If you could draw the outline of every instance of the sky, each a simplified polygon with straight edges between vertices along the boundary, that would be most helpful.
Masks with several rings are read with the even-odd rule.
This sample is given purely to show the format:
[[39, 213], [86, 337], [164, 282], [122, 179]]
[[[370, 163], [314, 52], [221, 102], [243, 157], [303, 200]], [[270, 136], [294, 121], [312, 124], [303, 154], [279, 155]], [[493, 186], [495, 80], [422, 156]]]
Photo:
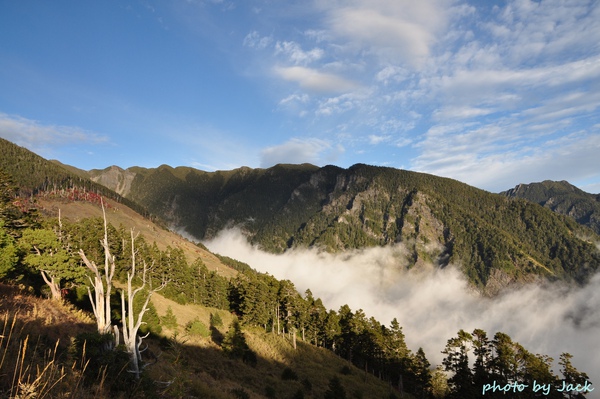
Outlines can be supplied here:
[[114, 164], [123, 167], [189, 166], [208, 171], [232, 169], [243, 166], [266, 168], [278, 163], [307, 163], [348, 167], [356, 163], [386, 166], [450, 177], [495, 193], [516, 185], [545, 180], [567, 180], [588, 192], [600, 194], [600, 1], [569, 0], [532, 1], [436, 0], [278, 0], [67, 1], [0, 1], [0, 136], [39, 154], [85, 170], [102, 169]]

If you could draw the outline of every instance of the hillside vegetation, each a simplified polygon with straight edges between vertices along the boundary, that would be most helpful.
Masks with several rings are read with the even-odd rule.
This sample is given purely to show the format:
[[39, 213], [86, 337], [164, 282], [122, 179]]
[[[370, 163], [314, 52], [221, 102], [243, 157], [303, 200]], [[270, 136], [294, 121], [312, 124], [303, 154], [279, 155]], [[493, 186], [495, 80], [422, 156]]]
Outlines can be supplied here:
[[541, 205], [557, 213], [571, 217], [576, 221], [581, 224], [589, 227], [600, 235], [600, 194], [592, 194], [585, 192], [565, 181], [544, 181], [539, 183], [521, 184], [514, 188], [501, 193], [501, 194], [511, 198], [521, 198]]

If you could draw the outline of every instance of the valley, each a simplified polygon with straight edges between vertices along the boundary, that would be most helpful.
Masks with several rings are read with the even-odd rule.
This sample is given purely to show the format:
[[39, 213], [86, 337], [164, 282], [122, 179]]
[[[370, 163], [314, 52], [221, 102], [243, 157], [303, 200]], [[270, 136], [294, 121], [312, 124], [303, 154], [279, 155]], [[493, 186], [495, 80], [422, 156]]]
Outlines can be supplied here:
[[[80, 234], [79, 225], [92, 226], [102, 214], [100, 197], [117, 245], [131, 228], [143, 238], [140, 250], [155, 266], [155, 282], [168, 281], [166, 290], [153, 296], [148, 324], [158, 329], [148, 341], [153, 353], [164, 352], [167, 361], [148, 373], [145, 381], [179, 381], [161, 391], [169, 398], [195, 392], [203, 397], [278, 397], [276, 391], [287, 397], [323, 397], [339, 383], [355, 397], [395, 397], [403, 391], [443, 398], [444, 380], [455, 393], [478, 388], [477, 384], [457, 381], [459, 364], [449, 359], [460, 339], [473, 346], [481, 328], [491, 334], [484, 346], [496, 354], [504, 341], [526, 361], [519, 366], [520, 382], [535, 369], [553, 380], [550, 369], [559, 370], [558, 359], [568, 352], [593, 383], [600, 365], [589, 349], [595, 346], [598, 329], [598, 237], [589, 227], [529, 201], [488, 193], [449, 179], [387, 168], [358, 165], [348, 169], [302, 165], [281, 165], [268, 169], [243, 169], [214, 173], [164, 166], [155, 170], [108, 168], [109, 178], [97, 171], [86, 172], [48, 162], [24, 150], [8, 146], [13, 160], [0, 165], [17, 184], [18, 201], [6, 201], [2, 213], [10, 229], [26, 228], [29, 212], [56, 226], [58, 214], [75, 239]], [[223, 342], [239, 318], [245, 340], [240, 359], [232, 358]], [[66, 279], [75, 305], [86, 308], [85, 285]], [[25, 273], [31, 291], [43, 288], [43, 282], [18, 262], [14, 273]], [[87, 179], [88, 173], [106, 184], [128, 188], [120, 194]], [[124, 246], [118, 246], [121, 277], [127, 272]], [[297, 378], [293, 384], [277, 374], [283, 370]], [[389, 350], [394, 338], [403, 344], [394, 352]], [[403, 370], [404, 385], [398, 385], [398, 370]], [[492, 378], [491, 363], [486, 364], [487, 379]], [[12, 316], [12, 305], [5, 307], [7, 317]], [[223, 324], [212, 325], [216, 313]], [[76, 240], [86, 242], [85, 234]]]

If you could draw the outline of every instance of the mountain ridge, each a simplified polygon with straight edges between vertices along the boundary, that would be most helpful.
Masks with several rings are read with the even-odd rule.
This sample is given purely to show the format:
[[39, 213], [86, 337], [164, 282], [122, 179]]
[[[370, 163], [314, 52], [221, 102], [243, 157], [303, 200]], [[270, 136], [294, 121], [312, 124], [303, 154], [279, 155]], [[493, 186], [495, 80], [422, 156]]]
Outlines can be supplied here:
[[[280, 253], [295, 248], [315, 248], [331, 252], [397, 244], [404, 245], [406, 256], [398, 267], [411, 268], [431, 264], [441, 268], [451, 264], [458, 265], [474, 287], [487, 294], [494, 295], [507, 285], [523, 283], [538, 279], [563, 280], [584, 284], [600, 264], [600, 254], [594, 244], [600, 237], [591, 230], [569, 218], [526, 200], [487, 192], [452, 179], [394, 168], [357, 164], [346, 169], [331, 165], [326, 166], [281, 164], [267, 169], [240, 168], [229, 171], [204, 172], [190, 167], [122, 168], [115, 166], [88, 172], [97, 182], [85, 179], [76, 168], [62, 168], [48, 176], [46, 171], [59, 165], [1, 143], [16, 160], [11, 161], [8, 156], [0, 166], [6, 168], [32, 192], [49, 186], [72, 187], [76, 179], [87, 190], [105, 191], [119, 200], [133, 204], [155, 220], [162, 220], [174, 230], [183, 231], [199, 240], [215, 237], [223, 229], [239, 227], [250, 242], [269, 252]], [[115, 188], [128, 195], [123, 197], [111, 190]]]
[[[493, 294], [511, 283], [530, 281], [539, 277], [572, 280], [583, 283], [600, 262], [593, 240], [599, 239], [594, 233], [565, 216], [556, 213], [525, 200], [487, 192], [452, 179], [397, 169], [358, 164], [346, 169], [330, 165], [322, 167], [303, 165], [279, 165], [265, 169], [240, 168], [229, 171], [206, 172], [187, 167], [172, 167], [164, 165], [153, 169], [137, 169], [128, 197], [199, 239], [209, 239], [225, 228], [237, 226], [245, 233], [251, 243], [271, 252], [279, 253], [297, 247], [316, 247], [333, 252], [350, 249], [403, 243], [409, 251], [407, 267], [417, 267], [427, 262], [443, 267], [451, 263], [461, 264], [469, 280], [485, 292]], [[593, 237], [589, 241], [576, 237]]]

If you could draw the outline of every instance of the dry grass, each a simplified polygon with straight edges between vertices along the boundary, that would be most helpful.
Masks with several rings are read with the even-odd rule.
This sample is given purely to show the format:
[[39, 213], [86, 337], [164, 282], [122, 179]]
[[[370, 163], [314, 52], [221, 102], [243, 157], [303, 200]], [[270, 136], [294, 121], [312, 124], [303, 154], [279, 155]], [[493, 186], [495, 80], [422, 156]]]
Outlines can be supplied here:
[[[302, 389], [305, 398], [322, 398], [332, 376], [338, 376], [345, 387], [349, 398], [388, 398], [390, 391], [387, 384], [353, 367], [327, 350], [310, 345], [299, 340], [297, 350], [293, 349], [289, 337], [273, 334], [258, 328], [244, 329], [248, 345], [257, 356], [256, 367], [226, 357], [220, 347], [209, 338], [187, 336], [182, 326], [197, 317], [208, 325], [211, 313], [218, 312], [224, 322], [220, 330], [223, 335], [234, 317], [228, 312], [191, 305], [180, 305], [157, 294], [152, 299], [161, 317], [171, 307], [180, 325], [179, 333], [164, 331], [164, 337], [147, 338], [148, 350], [142, 355], [148, 366], [144, 371], [142, 380], [136, 384], [124, 370], [118, 371], [122, 378], [108, 377], [108, 370], [102, 368], [95, 374], [91, 372], [90, 360], [84, 356], [76, 361], [68, 350], [72, 339], [78, 333], [95, 331], [95, 327], [87, 315], [70, 306], [30, 296], [14, 288], [0, 285], [0, 397], [23, 398], [144, 398], [212, 398], [217, 399], [236, 398], [232, 391], [246, 392], [251, 399], [266, 398], [266, 392], [276, 393], [276, 398], [289, 398]], [[284, 368], [290, 368], [298, 375], [298, 380], [283, 380], [281, 376]], [[340, 370], [345, 366], [351, 367], [352, 375], [341, 375]]]

